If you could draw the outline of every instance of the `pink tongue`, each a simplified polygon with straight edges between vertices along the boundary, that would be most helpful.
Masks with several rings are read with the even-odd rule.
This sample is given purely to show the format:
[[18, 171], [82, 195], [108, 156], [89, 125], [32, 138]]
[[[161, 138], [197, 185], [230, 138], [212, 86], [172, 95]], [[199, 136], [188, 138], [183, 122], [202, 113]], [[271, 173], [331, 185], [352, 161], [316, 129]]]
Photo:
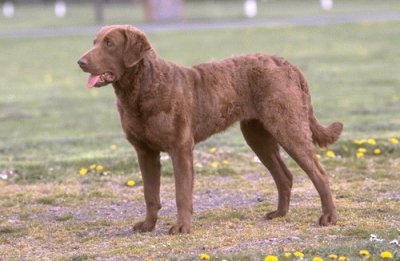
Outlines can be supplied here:
[[87, 82], [87, 86], [88, 88], [92, 88], [95, 87], [96, 83], [99, 81], [100, 77], [100, 75], [90, 75]]

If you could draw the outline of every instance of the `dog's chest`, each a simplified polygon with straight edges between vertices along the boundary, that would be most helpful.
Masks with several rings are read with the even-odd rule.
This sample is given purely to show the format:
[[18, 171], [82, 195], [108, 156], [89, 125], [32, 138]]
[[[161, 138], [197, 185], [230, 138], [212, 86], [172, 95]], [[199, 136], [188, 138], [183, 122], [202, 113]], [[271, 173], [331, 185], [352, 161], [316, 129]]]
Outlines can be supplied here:
[[134, 138], [137, 139], [141, 139], [141, 137], [144, 132], [143, 124], [141, 123], [139, 115], [138, 115], [130, 110], [129, 110], [123, 105], [117, 102], [117, 106], [120, 117], [121, 125], [124, 132], [128, 139]]
[[128, 108], [122, 104], [117, 103], [118, 110], [120, 115], [121, 125], [125, 134], [127, 139], [134, 145], [137, 143], [144, 143], [150, 147], [157, 150], [163, 151], [167, 151], [171, 142], [171, 138], [174, 137], [173, 132], [174, 128], [169, 114], [161, 113], [149, 117], [140, 113], [132, 108]]

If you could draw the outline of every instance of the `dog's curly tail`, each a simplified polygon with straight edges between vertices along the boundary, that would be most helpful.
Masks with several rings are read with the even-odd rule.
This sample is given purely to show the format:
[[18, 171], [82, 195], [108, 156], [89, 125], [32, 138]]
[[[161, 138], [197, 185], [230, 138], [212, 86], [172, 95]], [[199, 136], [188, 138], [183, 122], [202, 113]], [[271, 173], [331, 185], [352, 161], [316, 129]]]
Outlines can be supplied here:
[[312, 138], [314, 143], [318, 144], [319, 147], [325, 147], [330, 144], [337, 142], [343, 130], [343, 124], [340, 122], [334, 122], [328, 126], [324, 126], [319, 123], [316, 117], [311, 104], [311, 99], [308, 85], [303, 75], [299, 69], [295, 68], [298, 72], [300, 76], [300, 85], [308, 100], [306, 103], [308, 106], [310, 128], [312, 133]]
[[311, 110], [312, 115], [310, 115], [310, 127], [312, 132], [312, 136], [313, 142], [317, 144], [321, 147], [326, 147], [327, 145], [335, 143], [339, 138], [342, 132], [343, 128], [343, 124], [339, 122], [335, 122], [326, 127], [320, 124], [319, 123], [315, 117], [315, 116]]

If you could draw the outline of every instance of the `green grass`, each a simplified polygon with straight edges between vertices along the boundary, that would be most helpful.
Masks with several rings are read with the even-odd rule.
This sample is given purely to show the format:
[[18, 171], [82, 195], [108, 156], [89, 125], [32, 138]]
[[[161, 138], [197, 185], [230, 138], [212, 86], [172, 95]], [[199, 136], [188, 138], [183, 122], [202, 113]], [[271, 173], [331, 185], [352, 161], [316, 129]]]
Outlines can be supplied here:
[[[18, 181], [51, 180], [61, 179], [76, 172], [78, 168], [94, 163], [101, 163], [118, 174], [130, 173], [137, 168], [133, 151], [123, 137], [115, 108], [112, 88], [89, 91], [84, 88], [86, 75], [79, 70], [75, 60], [90, 46], [91, 37], [66, 37], [39, 39], [2, 39], [1, 48], [9, 50], [0, 57], [1, 64], [7, 64], [7, 72], [3, 77], [0, 117], [2, 121], [0, 128], [0, 164], [3, 168], [14, 168], [19, 172]], [[202, 31], [191, 34], [190, 38], [183, 32], [151, 34], [150, 38], [161, 55], [178, 63], [188, 65], [244, 53], [263, 52], [278, 54], [298, 65], [304, 72], [311, 86], [313, 104], [319, 118], [324, 124], [337, 120], [345, 123], [344, 141], [359, 138], [386, 138], [399, 135], [400, 118], [395, 116], [400, 109], [400, 97], [397, 89], [400, 77], [396, 60], [400, 53], [392, 44], [400, 40], [397, 22], [372, 24], [327, 26], [323, 27], [292, 27], [276, 29], [262, 29]], [[213, 146], [227, 146], [240, 151], [247, 151], [236, 127], [198, 146], [202, 148]], [[118, 145], [116, 151], [109, 149], [112, 144]]]
[[[277, 200], [274, 182], [260, 164], [253, 161], [253, 154], [245, 145], [237, 126], [198, 145], [195, 154], [197, 178], [195, 189], [196, 203], [192, 235], [166, 236], [168, 229], [175, 219], [172, 167], [168, 160], [164, 161], [161, 216], [155, 232], [144, 234], [132, 234], [131, 225], [142, 217], [144, 209], [140, 174], [133, 150], [123, 137], [111, 87], [87, 91], [85, 87], [86, 76], [75, 64], [80, 55], [90, 47], [93, 36], [31, 39], [2, 39], [0, 62], [3, 66], [0, 102], [0, 174], [7, 173], [7, 180], [0, 179], [0, 252], [5, 259], [50, 259], [89, 260], [98, 258], [196, 260], [200, 253], [207, 253], [215, 260], [262, 260], [266, 254], [282, 255], [284, 251], [303, 251], [309, 260], [316, 255], [325, 257], [332, 253], [349, 256], [357, 261], [359, 249], [368, 249], [376, 258], [383, 250], [390, 250], [399, 258], [399, 249], [387, 242], [399, 238], [400, 145], [389, 143], [387, 138], [400, 136], [399, 49], [396, 45], [400, 40], [400, 22], [312, 27], [298, 27], [215, 30], [155, 33], [149, 35], [154, 46], [164, 58], [186, 65], [252, 52], [263, 52], [281, 55], [301, 68], [310, 83], [314, 108], [320, 121], [327, 124], [337, 119], [345, 124], [345, 131], [339, 144], [330, 147], [338, 157], [328, 158], [325, 150], [318, 151], [322, 162], [330, 174], [332, 187], [338, 207], [339, 221], [337, 226], [322, 228], [315, 226], [320, 213], [320, 202], [312, 184], [291, 159], [285, 159], [295, 176], [292, 204], [288, 217], [266, 222], [261, 217], [274, 208]], [[100, 173], [93, 171], [84, 176], [79, 175], [80, 168], [89, 168], [92, 163], [104, 165], [105, 170]], [[376, 138], [376, 144], [355, 144], [353, 139]], [[377, 5], [377, 10], [385, 9], [386, 3], [378, 6], [375, 1], [366, 1], [362, 9]], [[367, 149], [366, 155], [358, 160], [355, 155], [360, 146]], [[381, 243], [368, 241], [372, 232], [385, 240]], [[134, 179], [137, 185], [132, 188], [125, 185], [128, 179]], [[382, 149], [381, 155], [372, 155], [375, 148]], [[214, 161], [220, 164], [215, 168], [211, 167]], [[210, 152], [211, 147], [217, 147], [217, 152]], [[345, 1], [337, 1], [339, 7]]]

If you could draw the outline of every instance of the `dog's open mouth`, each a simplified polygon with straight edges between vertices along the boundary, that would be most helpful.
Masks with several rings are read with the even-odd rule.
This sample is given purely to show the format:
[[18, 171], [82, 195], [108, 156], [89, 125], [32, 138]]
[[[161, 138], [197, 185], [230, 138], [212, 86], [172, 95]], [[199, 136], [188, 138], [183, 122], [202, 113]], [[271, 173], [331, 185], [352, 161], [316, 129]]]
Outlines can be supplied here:
[[109, 72], [106, 72], [99, 75], [90, 74], [90, 75], [87, 82], [87, 87], [90, 88], [97, 87], [101, 87], [108, 84], [109, 83], [113, 82], [115, 79], [115, 77], [113, 73]]

